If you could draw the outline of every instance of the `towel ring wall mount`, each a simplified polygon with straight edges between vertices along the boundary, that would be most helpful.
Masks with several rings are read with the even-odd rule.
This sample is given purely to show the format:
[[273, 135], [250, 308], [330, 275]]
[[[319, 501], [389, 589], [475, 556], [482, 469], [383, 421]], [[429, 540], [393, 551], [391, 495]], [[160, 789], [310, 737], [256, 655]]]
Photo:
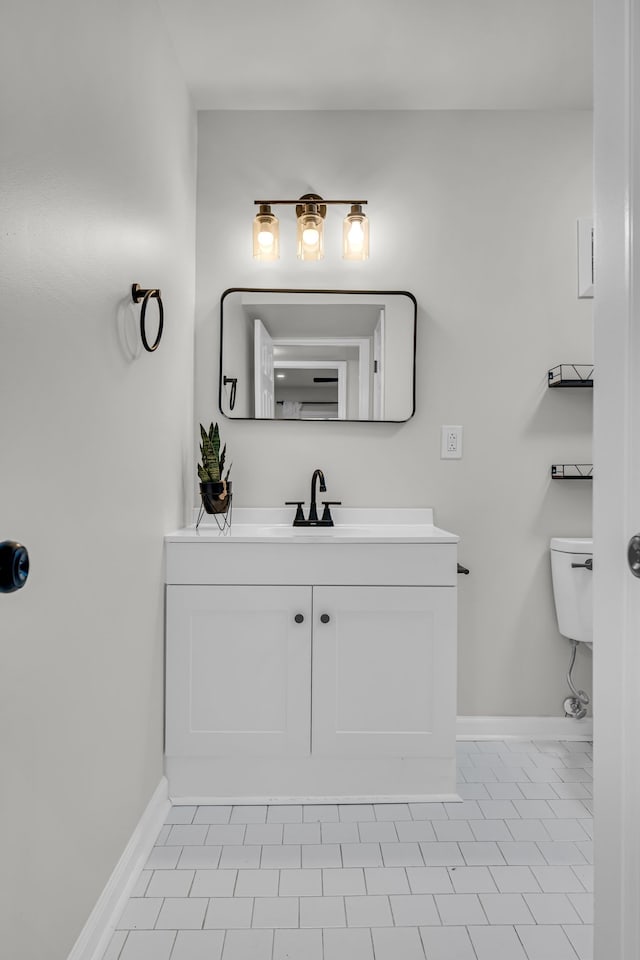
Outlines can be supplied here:
[[[144, 348], [149, 352], [154, 352], [159, 345], [163, 333], [164, 317], [164, 311], [160, 289], [153, 288], [147, 289], [142, 289], [137, 283], [132, 285], [132, 298], [135, 303], [142, 301], [142, 305], [140, 317], [140, 334]], [[155, 341], [150, 345], [146, 335], [146, 311], [148, 303], [150, 299], [156, 299], [158, 307], [158, 328]]]
[[231, 387], [229, 401], [229, 408], [232, 412], [234, 409], [236, 400], [237, 386], [238, 378], [232, 377], [228, 377], [225, 375], [223, 379], [223, 385], [225, 386], [230, 385]]

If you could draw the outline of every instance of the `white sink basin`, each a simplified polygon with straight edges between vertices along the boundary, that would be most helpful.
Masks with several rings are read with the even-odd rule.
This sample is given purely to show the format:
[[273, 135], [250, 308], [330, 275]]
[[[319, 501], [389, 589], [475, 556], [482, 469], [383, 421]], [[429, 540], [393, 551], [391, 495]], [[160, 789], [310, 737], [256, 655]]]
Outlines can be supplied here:
[[331, 527], [295, 527], [291, 525], [281, 524], [268, 525], [238, 524], [232, 527], [231, 535], [233, 539], [247, 539], [308, 540], [312, 541], [321, 540], [337, 541], [388, 540], [394, 541], [434, 539], [440, 531], [432, 525], [420, 524], [386, 524], [380, 523], [358, 524], [346, 524], [338, 523]]
[[[248, 534], [252, 530], [257, 536], [284, 538], [301, 538], [319, 539], [326, 538], [331, 539], [353, 537], [369, 537], [376, 533], [380, 534], [383, 526], [379, 524], [337, 524], [332, 527], [297, 527], [287, 524], [261, 525], [246, 525]], [[237, 529], [240, 534], [242, 525], [238, 525]]]

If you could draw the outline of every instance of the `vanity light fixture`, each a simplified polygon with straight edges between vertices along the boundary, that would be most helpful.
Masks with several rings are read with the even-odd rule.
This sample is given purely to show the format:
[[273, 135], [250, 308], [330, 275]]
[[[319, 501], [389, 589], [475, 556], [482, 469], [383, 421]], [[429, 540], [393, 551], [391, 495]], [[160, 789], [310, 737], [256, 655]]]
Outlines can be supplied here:
[[343, 258], [350, 260], [366, 260], [369, 255], [369, 221], [362, 209], [367, 200], [325, 200], [319, 195], [311, 193], [304, 195], [297, 200], [257, 200], [253, 202], [260, 208], [253, 225], [253, 257], [263, 261], [279, 259], [279, 221], [271, 211], [271, 206], [284, 205], [295, 205], [297, 221], [297, 257], [302, 260], [320, 260], [324, 258], [324, 222], [328, 205], [346, 205], [351, 208], [343, 223]]

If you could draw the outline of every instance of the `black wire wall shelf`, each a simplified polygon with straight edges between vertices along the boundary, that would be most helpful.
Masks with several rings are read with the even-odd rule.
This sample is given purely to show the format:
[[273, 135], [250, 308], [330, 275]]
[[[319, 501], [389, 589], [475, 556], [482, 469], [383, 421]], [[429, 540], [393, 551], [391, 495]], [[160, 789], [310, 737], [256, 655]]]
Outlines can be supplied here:
[[593, 478], [593, 464], [553, 464], [551, 467], [551, 475], [552, 479], [561, 480], [587, 480], [591, 481]]
[[593, 388], [593, 382], [594, 364], [561, 364], [548, 370], [548, 384], [549, 388]]

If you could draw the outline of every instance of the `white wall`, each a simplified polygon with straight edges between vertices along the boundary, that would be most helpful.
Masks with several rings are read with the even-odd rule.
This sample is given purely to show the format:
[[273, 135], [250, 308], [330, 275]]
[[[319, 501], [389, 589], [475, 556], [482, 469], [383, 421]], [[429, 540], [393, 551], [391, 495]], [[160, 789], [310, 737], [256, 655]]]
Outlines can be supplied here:
[[[192, 425], [195, 151], [195, 117], [163, 32], [154, 0], [62, 0], [56, 3], [5, 2], [0, 43], [0, 107], [2, 186], [0, 197], [0, 366], [1, 414], [0, 539], [15, 538], [27, 544], [33, 569], [25, 589], [0, 598], [0, 754], [2, 758], [0, 890], [0, 953], [15, 960], [60, 960], [67, 956], [162, 775], [163, 683], [163, 534], [185, 519], [184, 479], [193, 469]], [[131, 357], [122, 335], [137, 313], [126, 305], [132, 282], [161, 287], [165, 305], [165, 333], [157, 353]]]
[[[552, 462], [588, 462], [591, 458], [591, 394], [580, 391], [548, 391], [546, 369], [561, 362], [590, 362], [592, 355], [591, 302], [576, 299], [576, 218], [592, 213], [591, 114], [587, 112], [207, 112], [199, 115], [196, 337], [196, 419], [208, 424], [217, 415], [218, 306], [221, 293], [229, 285], [409, 289], [418, 299], [417, 413], [406, 425], [242, 422], [219, 419], [233, 464], [234, 497], [237, 505], [274, 505], [306, 495], [312, 469], [324, 469], [330, 496], [352, 506], [387, 504], [390, 490], [399, 505], [434, 506], [438, 524], [461, 534], [460, 559], [473, 572], [460, 582], [459, 713], [474, 715], [561, 715], [570, 645], [557, 632], [552, 602], [548, 543], [550, 536], [591, 534], [591, 484], [550, 481]], [[289, 208], [276, 209], [281, 221], [281, 261], [262, 265], [251, 259], [251, 226], [255, 199], [296, 196], [314, 191], [328, 198], [358, 196], [369, 200], [372, 254], [365, 264], [348, 264], [339, 258], [342, 208], [328, 209], [323, 263], [301, 263], [295, 260], [294, 219]], [[464, 460], [440, 461], [440, 424], [464, 424]], [[590, 690], [590, 657], [581, 650], [575, 678]]]

